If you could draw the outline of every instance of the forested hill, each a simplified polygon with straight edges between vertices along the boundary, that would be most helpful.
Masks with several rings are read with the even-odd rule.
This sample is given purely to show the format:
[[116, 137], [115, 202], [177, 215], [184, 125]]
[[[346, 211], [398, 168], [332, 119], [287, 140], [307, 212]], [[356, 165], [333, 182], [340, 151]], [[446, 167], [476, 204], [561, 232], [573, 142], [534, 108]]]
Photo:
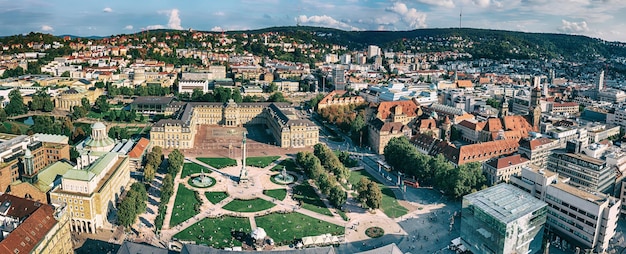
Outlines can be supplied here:
[[[598, 59], [599, 57], [626, 56], [626, 43], [618, 42], [610, 42], [579, 35], [516, 32], [512, 31], [478, 29], [466, 28], [420, 29], [408, 31], [345, 31], [327, 28], [296, 26], [298, 27], [275, 27], [244, 32], [253, 33], [278, 32], [287, 35], [299, 36], [312, 34], [322, 41], [347, 46], [351, 49], [363, 49], [370, 45], [378, 45], [385, 49], [391, 49], [395, 51], [405, 51], [422, 52], [448, 50], [457, 50], [470, 53], [476, 58], [490, 58], [494, 59], [513, 58], [544, 58], [551, 59], [584, 60]], [[238, 31], [230, 33], [240, 33], [245, 31]]]

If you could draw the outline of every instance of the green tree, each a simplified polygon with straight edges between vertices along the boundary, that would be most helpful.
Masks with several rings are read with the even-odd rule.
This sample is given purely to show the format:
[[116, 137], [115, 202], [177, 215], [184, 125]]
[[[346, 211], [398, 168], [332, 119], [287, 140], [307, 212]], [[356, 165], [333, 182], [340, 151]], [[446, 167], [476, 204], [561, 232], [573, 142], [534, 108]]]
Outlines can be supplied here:
[[288, 101], [281, 92], [276, 92], [274, 93], [268, 97], [267, 101], [270, 102], [288, 102]]
[[70, 77], [70, 72], [68, 71], [64, 71], [61, 75], [61, 77]]
[[0, 122], [4, 122], [6, 121], [8, 117], [6, 112], [4, 108], [0, 108]]
[[95, 107], [97, 110], [97, 112], [101, 113], [109, 111], [110, 107], [110, 105], [107, 100], [107, 97], [104, 95], [102, 95], [97, 98], [95, 103]]
[[121, 201], [121, 202], [119, 206], [117, 214], [118, 216], [118, 224], [127, 227], [131, 226], [134, 222], [136, 218], [137, 213], [136, 208], [135, 199], [131, 198], [126, 198]]
[[76, 150], [75, 146], [71, 146], [70, 151], [70, 161], [74, 162], [75, 164], [77, 161], [77, 159], [80, 155], [78, 151]]
[[155, 167], [151, 164], [147, 164], [144, 168], [144, 180], [146, 183], [150, 183], [154, 179], [156, 172]]
[[28, 112], [27, 108], [24, 104], [23, 98], [21, 95], [20, 91], [17, 89], [13, 89], [9, 94], [8, 96], [10, 101], [9, 102], [5, 108], [6, 113], [10, 116], [12, 116], [24, 114]]
[[350, 123], [350, 134], [352, 141], [360, 146], [362, 145], [362, 142], [364, 138], [367, 134], [366, 123], [363, 115], [361, 114], [357, 114], [356, 118]]
[[377, 183], [370, 181], [372, 182], [368, 183], [366, 201], [366, 205], [372, 209], [378, 209], [382, 203], [382, 193]]
[[330, 202], [333, 206], [337, 208], [341, 208], [346, 202], [347, 198], [347, 192], [346, 192], [342, 189], [340, 185], [334, 185], [330, 190], [330, 192], [328, 198]]
[[234, 89], [232, 92], [232, 99], [237, 103], [241, 103], [243, 100], [242, 93], [241, 95], [241, 90], [239, 89]]

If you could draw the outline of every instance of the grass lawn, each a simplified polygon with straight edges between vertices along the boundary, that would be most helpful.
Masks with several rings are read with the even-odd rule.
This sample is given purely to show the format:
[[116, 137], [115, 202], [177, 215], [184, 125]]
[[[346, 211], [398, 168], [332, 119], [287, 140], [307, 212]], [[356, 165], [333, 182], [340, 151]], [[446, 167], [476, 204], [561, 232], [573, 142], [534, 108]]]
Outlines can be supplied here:
[[200, 161], [217, 169], [219, 169], [232, 166], [236, 166], [237, 164], [236, 160], [229, 158], [222, 157], [218, 158], [213, 158], [199, 157], [195, 159], [197, 159]]
[[250, 157], [246, 158], [246, 166], [251, 166], [260, 168], [264, 168], [268, 166], [273, 162], [280, 158], [280, 156], [265, 156], [263, 157]]
[[297, 200], [301, 201], [302, 204], [302, 208], [316, 212], [324, 215], [333, 216], [329, 209], [325, 205], [317, 194], [312, 186], [307, 183], [303, 183], [305, 184], [295, 186], [293, 187], [294, 197]]
[[299, 172], [299, 171], [296, 164], [293, 159], [289, 158], [287, 158], [283, 160], [278, 164], [271, 169], [271, 171], [282, 171], [283, 167], [285, 167], [286, 171], [288, 171]]
[[393, 190], [382, 184], [377, 181], [374, 177], [364, 170], [360, 170], [358, 171], [352, 171], [348, 181], [354, 186], [358, 183], [361, 177], [366, 177], [370, 180], [378, 183], [383, 195], [382, 200], [381, 209], [385, 214], [391, 218], [395, 218], [399, 217], [408, 213], [408, 209], [402, 206], [398, 203], [396, 198], [393, 192]]
[[205, 192], [205, 195], [209, 201], [213, 204], [216, 204], [228, 197], [228, 194], [225, 192]]
[[226, 216], [222, 217], [216, 218], [206, 218], [174, 235], [173, 237], [185, 241], [194, 241], [198, 244], [205, 244], [220, 249], [226, 247], [239, 246], [243, 245], [239, 241], [235, 240], [230, 231], [238, 231], [247, 233], [251, 233], [251, 227], [248, 218], [241, 218]]
[[170, 220], [170, 227], [173, 227], [191, 218], [197, 214], [194, 208], [199, 202], [195, 196], [194, 191], [187, 189], [184, 185], [180, 184], [178, 188], [173, 211]]
[[222, 208], [226, 210], [237, 212], [256, 212], [266, 210], [271, 208], [275, 206], [275, 204], [271, 202], [258, 198], [247, 200], [236, 199], [225, 205]]
[[323, 221], [298, 213], [289, 213], [285, 214], [273, 213], [272, 214], [256, 217], [255, 220], [258, 227], [262, 227], [273, 240], [279, 245], [287, 245], [292, 243], [294, 239], [299, 239], [308, 236], [315, 236], [328, 233], [335, 235], [343, 235], [345, 231], [344, 227], [333, 224]]
[[11, 124], [17, 125], [22, 133], [27, 133], [29, 126], [23, 123], [24, 122], [12, 121], [7, 121], [2, 123], [7, 131], [8, 132], [10, 132], [12, 127]]
[[285, 189], [274, 189], [270, 190], [264, 190], [263, 193], [264, 194], [268, 196], [272, 197], [278, 200], [284, 200], [286, 196], [287, 192], [287, 190]]
[[103, 116], [108, 116], [109, 113], [107, 112], [102, 113], [98, 113], [93, 111], [90, 111], [88, 112], [86, 117], [91, 118], [99, 119], [103, 119], [105, 117]]
[[181, 179], [193, 174], [201, 173], [202, 169], [204, 170], [204, 173], [208, 174], [212, 172], [212, 171], [196, 163], [184, 163], [181, 175]]

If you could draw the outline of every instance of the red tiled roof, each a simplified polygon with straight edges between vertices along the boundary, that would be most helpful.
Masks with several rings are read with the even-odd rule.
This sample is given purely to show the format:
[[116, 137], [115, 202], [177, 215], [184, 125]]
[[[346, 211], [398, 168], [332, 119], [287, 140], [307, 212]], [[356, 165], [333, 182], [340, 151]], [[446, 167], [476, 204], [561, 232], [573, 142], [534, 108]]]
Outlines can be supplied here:
[[524, 116], [514, 115], [512, 116], [505, 116], [503, 120], [505, 130], [519, 130], [523, 136], [523, 137], [527, 137], [529, 132], [536, 131], [533, 127]]
[[456, 164], [460, 165], [471, 162], [478, 162], [487, 160], [491, 158], [497, 157], [503, 155], [514, 153], [518, 150], [519, 144], [517, 140], [507, 139], [503, 140], [498, 140], [487, 142], [467, 145], [459, 147], [458, 157], [456, 158], [452, 157], [452, 161], [459, 162]]
[[380, 119], [386, 119], [390, 116], [392, 112], [392, 108], [395, 106], [402, 106], [402, 113], [410, 117], [416, 117], [419, 108], [419, 104], [413, 100], [405, 100], [401, 101], [382, 102], [378, 105], [377, 110], [377, 114]]
[[494, 168], [499, 169], [500, 169], [511, 166], [516, 165], [530, 161], [519, 154], [515, 155], [509, 156], [497, 159], [490, 160], [490, 161], [486, 163]]
[[496, 132], [503, 129], [501, 121], [499, 118], [489, 118], [483, 130], [490, 132]]
[[462, 88], [468, 88], [473, 87], [473, 84], [471, 80], [459, 80], [455, 83], [457, 83], [457, 87]]
[[566, 102], [562, 103], [555, 103], [554, 102], [553, 107], [578, 107], [579, 105], [578, 103], [574, 102]]
[[141, 156], [147, 148], [149, 144], [150, 141], [149, 140], [145, 138], [141, 138], [129, 153], [128, 156], [131, 158], [140, 158]]
[[460, 125], [475, 131], [482, 131], [485, 126], [485, 122], [479, 122], [475, 123], [467, 120], [464, 120], [459, 123], [459, 125]]
[[[57, 222], [54, 217], [54, 210], [51, 205], [37, 203], [29, 200], [20, 198], [6, 194], [3, 194], [0, 198], [10, 199], [12, 202], [11, 207], [14, 204], [20, 204], [35, 207], [35, 209], [28, 211], [28, 217], [2, 241], [0, 243], [0, 253], [31, 253], [34, 248], [41, 242], [46, 235], [54, 226]], [[8, 198], [4, 196], [12, 196]]]
[[432, 129], [437, 128], [435, 119], [430, 119], [430, 118], [428, 119], [424, 119], [420, 120], [419, 127], [419, 129]]
[[529, 141], [525, 140], [521, 142], [521, 146], [524, 147], [531, 149], [529, 150], [534, 150], [539, 146], [547, 144], [554, 142], [554, 140], [546, 138], [537, 138], [539, 139], [534, 139]]

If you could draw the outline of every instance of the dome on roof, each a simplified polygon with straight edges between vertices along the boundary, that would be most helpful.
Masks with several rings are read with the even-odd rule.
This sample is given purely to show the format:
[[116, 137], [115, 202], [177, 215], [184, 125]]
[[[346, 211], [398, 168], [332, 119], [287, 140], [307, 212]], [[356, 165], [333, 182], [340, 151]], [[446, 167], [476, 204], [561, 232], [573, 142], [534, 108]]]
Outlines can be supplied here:
[[91, 128], [93, 129], [91, 130], [96, 129], [106, 129], [106, 126], [101, 122], [94, 122], [96, 123], [92, 124]]
[[261, 240], [268, 236], [267, 235], [264, 229], [260, 227], [258, 227], [252, 231], [251, 236], [252, 238], [256, 240]]

